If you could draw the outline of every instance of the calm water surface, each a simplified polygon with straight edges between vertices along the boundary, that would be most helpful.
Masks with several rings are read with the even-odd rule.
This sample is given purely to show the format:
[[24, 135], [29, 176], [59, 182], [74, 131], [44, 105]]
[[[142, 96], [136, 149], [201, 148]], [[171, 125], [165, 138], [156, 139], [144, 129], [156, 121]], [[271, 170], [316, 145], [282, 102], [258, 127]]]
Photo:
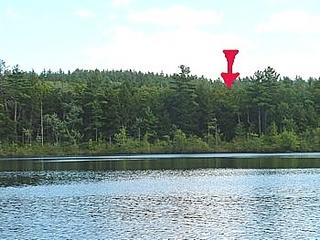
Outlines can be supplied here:
[[84, 161], [73, 158], [13, 160], [0, 160], [0, 239], [280, 239], [320, 239], [320, 159], [315, 157], [303, 159], [296, 156], [291, 158], [268, 157], [216, 158], [209, 157], [189, 158], [169, 158], [101, 159], [90, 158]]

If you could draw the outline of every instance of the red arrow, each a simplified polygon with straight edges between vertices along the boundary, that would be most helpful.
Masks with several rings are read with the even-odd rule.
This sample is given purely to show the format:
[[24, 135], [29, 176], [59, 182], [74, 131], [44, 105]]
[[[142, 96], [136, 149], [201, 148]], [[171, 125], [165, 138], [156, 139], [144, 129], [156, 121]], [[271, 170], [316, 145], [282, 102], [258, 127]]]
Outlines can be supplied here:
[[223, 54], [224, 53], [227, 60], [228, 66], [228, 72], [226, 73], [222, 72], [221, 75], [224, 81], [226, 86], [229, 88], [231, 88], [233, 84], [236, 79], [240, 74], [241, 73], [233, 73], [232, 70], [233, 65], [235, 57], [238, 54], [239, 50], [223, 50]]

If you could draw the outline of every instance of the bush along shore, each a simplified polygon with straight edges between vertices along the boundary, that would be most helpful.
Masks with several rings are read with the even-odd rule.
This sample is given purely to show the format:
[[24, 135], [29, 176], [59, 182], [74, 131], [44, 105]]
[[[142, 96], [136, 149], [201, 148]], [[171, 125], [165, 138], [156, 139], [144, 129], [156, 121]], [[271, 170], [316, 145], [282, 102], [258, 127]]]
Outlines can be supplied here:
[[[71, 155], [101, 155], [124, 154], [151, 153], [195, 153], [218, 152], [299, 152], [318, 151], [320, 143], [318, 140], [320, 136], [320, 128], [304, 136], [297, 136], [294, 132], [286, 131], [279, 134], [265, 135], [259, 137], [255, 135], [244, 137], [239, 137], [230, 142], [223, 141], [217, 136], [209, 135], [204, 139], [194, 136], [187, 137], [181, 130], [177, 130], [174, 134], [172, 139], [158, 140], [152, 143], [148, 142], [147, 135], [140, 140], [134, 139], [127, 135], [125, 129], [122, 129], [120, 133], [116, 135], [116, 143], [110, 143], [102, 140], [94, 141], [90, 140], [89, 142], [78, 144], [46, 144], [42, 146], [40, 143], [19, 145], [14, 143], [10, 144], [0, 144], [0, 156], [4, 157], [17, 156], [47, 156], [54, 155], [58, 156]], [[318, 146], [314, 143], [318, 141]]]

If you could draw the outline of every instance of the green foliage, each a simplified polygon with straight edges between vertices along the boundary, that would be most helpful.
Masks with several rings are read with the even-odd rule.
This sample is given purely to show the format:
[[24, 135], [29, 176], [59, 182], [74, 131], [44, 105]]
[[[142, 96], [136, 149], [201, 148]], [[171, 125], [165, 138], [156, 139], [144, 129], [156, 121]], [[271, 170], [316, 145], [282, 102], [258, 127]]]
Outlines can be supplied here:
[[190, 69], [182, 64], [180, 67], [181, 72], [178, 74], [174, 74], [171, 88], [173, 89], [172, 95], [169, 99], [168, 105], [168, 109], [171, 120], [173, 124], [183, 131], [190, 134], [197, 130], [197, 118], [195, 117], [197, 105], [196, 98], [196, 93], [195, 89], [194, 78], [188, 74], [190, 74]]
[[285, 131], [279, 134], [277, 144], [278, 142], [279, 149], [281, 149], [283, 151], [297, 151], [299, 148], [299, 141], [298, 137], [293, 131], [289, 131], [285, 130]]
[[206, 143], [200, 138], [196, 136], [192, 135], [188, 137], [186, 135], [182, 130], [178, 129], [177, 129], [174, 134], [173, 140], [172, 143], [173, 151], [176, 152], [197, 152], [208, 151], [209, 149], [208, 144]]
[[183, 130], [177, 129], [174, 134], [173, 139], [173, 147], [174, 151], [181, 152], [182, 152], [187, 144], [187, 139], [186, 134], [181, 131]]
[[219, 79], [214, 81], [193, 75], [187, 66], [181, 65], [179, 73], [171, 75], [125, 71], [76, 70], [68, 73], [47, 71], [38, 74], [33, 71], [23, 71], [17, 66], [10, 68], [0, 59], [0, 154], [7, 155], [70, 153], [86, 153], [95, 154], [122, 152], [185, 152], [218, 151], [318, 151], [320, 147], [320, 79], [309, 78], [307, 82], [299, 78], [293, 79], [282, 77], [271, 67], [256, 72], [253, 76], [239, 79], [232, 89], [227, 89]]
[[235, 129], [235, 137], [238, 138], [242, 139], [245, 138], [246, 134], [246, 132], [245, 127], [243, 123], [238, 123]]
[[277, 136], [278, 133], [278, 129], [274, 121], [273, 121], [269, 129], [269, 135], [272, 136]]
[[120, 146], [125, 146], [128, 142], [129, 139], [128, 138], [127, 131], [125, 127], [121, 127], [118, 133], [115, 134], [115, 142]]

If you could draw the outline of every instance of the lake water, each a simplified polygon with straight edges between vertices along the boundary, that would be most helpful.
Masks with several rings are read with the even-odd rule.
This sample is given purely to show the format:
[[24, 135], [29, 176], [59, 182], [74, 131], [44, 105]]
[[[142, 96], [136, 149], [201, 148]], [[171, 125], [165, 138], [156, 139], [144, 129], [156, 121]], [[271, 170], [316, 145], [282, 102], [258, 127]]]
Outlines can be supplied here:
[[229, 155], [203, 154], [173, 155], [146, 155], [102, 157], [82, 157], [22, 159], [0, 159], [0, 239], [320, 239], [320, 153], [309, 154], [283, 154], [267, 155], [241, 154]]

